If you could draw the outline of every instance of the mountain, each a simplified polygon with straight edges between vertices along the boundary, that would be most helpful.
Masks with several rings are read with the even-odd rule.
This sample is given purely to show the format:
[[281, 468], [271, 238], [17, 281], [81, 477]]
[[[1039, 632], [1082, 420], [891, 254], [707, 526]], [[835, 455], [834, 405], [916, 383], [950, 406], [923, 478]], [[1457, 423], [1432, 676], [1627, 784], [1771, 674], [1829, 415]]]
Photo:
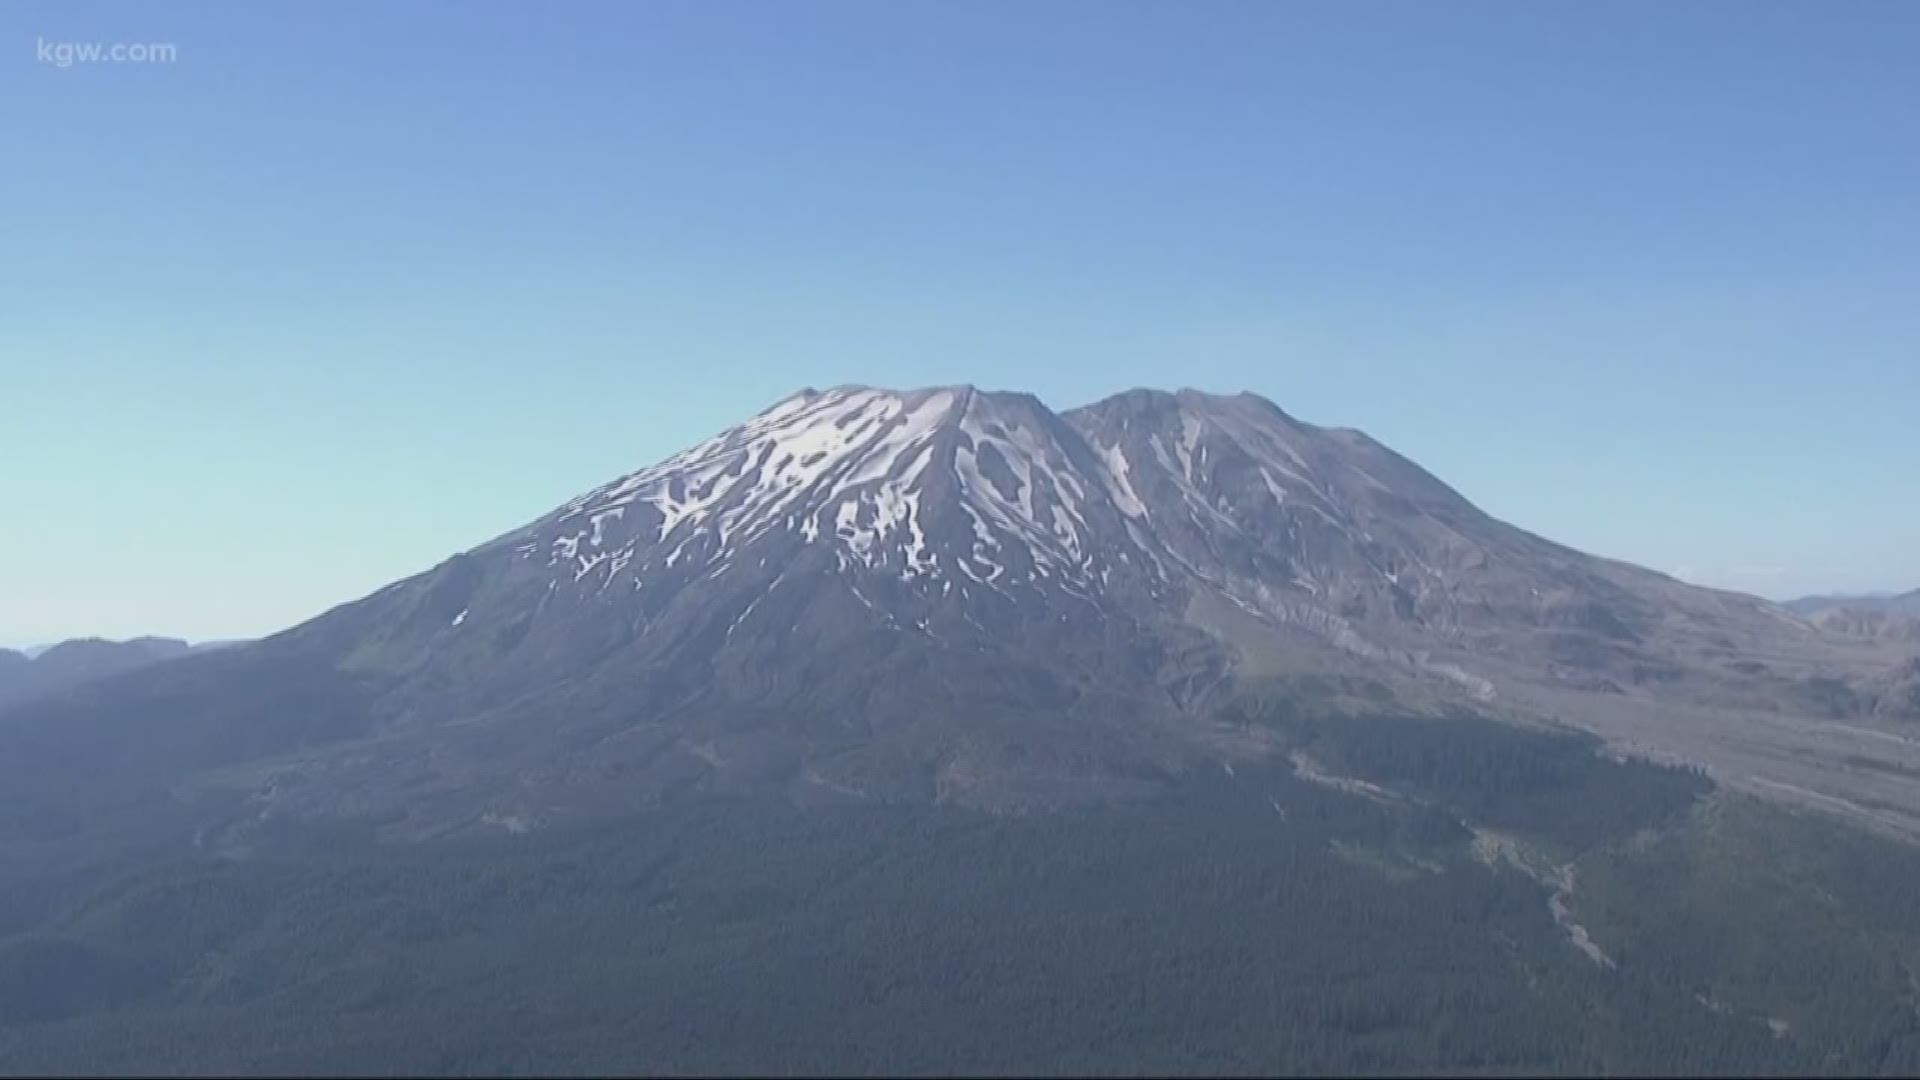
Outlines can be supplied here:
[[[1828, 635], [1882, 643], [1894, 649], [1920, 653], [1920, 590], [1904, 594], [1859, 597], [1808, 597], [1782, 604]], [[1862, 693], [1854, 694], [1854, 700], [1875, 713], [1905, 718], [1920, 713], [1920, 655], [1889, 672], [1870, 677]]]
[[1810, 622], [1828, 631], [1862, 637], [1881, 637], [1920, 642], [1920, 617], [1907, 615], [1890, 608], [1843, 605], [1819, 610], [1807, 616]]
[[272, 637], [95, 677], [0, 709], [0, 1062], [21, 1073], [1400, 1073], [1908, 1073], [1920, 1067], [1919, 921], [1906, 899], [1920, 886], [1920, 660], [1908, 643], [1820, 626], [1770, 604], [1577, 552], [1490, 517], [1428, 472], [1357, 431], [1308, 425], [1258, 397], [1136, 390], [1063, 414], [1022, 393], [814, 389], [417, 574]]
[[1784, 602], [1781, 606], [1797, 614], [1809, 617], [1836, 610], [1872, 611], [1893, 615], [1920, 618], [1920, 589], [1901, 594], [1833, 595], [1817, 595], [1804, 597]]
[[1312, 428], [1250, 394], [1228, 399], [1186, 391], [1171, 395], [1135, 391], [1068, 415], [1154, 509], [1155, 530], [1177, 563], [1234, 606], [1270, 623], [1303, 625], [1370, 659], [1399, 657], [1491, 696], [1500, 678], [1491, 658], [1522, 666], [1526, 677], [1586, 689], [1690, 679], [1701, 695], [1738, 699], [1746, 685], [1696, 670], [1715, 652], [1773, 652], [1807, 635], [1754, 598], [1685, 586], [1664, 575], [1582, 554], [1491, 518], [1430, 474], [1355, 430]]
[[143, 637], [117, 642], [96, 638], [74, 639], [26, 652], [0, 649], [0, 705], [57, 692], [86, 682], [188, 654], [193, 649], [186, 642], [162, 637]]
[[[1271, 682], [1322, 675], [1378, 683], [1428, 711], [1462, 707], [1583, 727], [1623, 747], [1706, 764], [1754, 790], [1840, 806], [1861, 793], [1857, 757], [1915, 769], [1908, 747], [1849, 727], [1916, 720], [1901, 672], [1912, 650], [1824, 633], [1755, 598], [1695, 588], [1650, 571], [1582, 554], [1493, 519], [1425, 471], [1357, 431], [1309, 426], [1257, 397], [1137, 390], [1058, 416], [1030, 395], [948, 387], [902, 392], [850, 386], [801, 392], [701, 444], [579, 496], [536, 521], [266, 641], [96, 685], [93, 693], [19, 711], [0, 737], [26, 788], [52, 783], [79, 740], [89, 765], [172, 782], [215, 769], [264, 816], [374, 815], [400, 837], [540, 825], [645, 806], [697, 792], [777, 790], [794, 801], [909, 800], [1021, 811], [1143, 795], [1199, 768], [1265, 757], [1271, 742], [1219, 718], [1222, 707]], [[1861, 814], [1897, 828], [1920, 822], [1916, 793], [1883, 769]], [[272, 756], [272, 770], [233, 767]]]
[[8, 689], [25, 679], [31, 668], [32, 658], [24, 652], [14, 650], [0, 649], [0, 695], [4, 695]]

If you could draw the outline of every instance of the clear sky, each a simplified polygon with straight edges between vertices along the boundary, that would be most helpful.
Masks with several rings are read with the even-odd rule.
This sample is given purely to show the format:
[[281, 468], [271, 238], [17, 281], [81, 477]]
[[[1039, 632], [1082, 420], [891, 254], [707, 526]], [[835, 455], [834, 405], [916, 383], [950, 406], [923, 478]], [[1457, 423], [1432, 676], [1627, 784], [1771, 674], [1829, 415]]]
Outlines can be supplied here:
[[[1303, 420], [1362, 428], [1423, 464], [1496, 515], [1575, 546], [1762, 595], [1920, 586], [1920, 4], [1616, 3], [831, 3], [11, 3], [0, 22], [0, 642], [159, 632], [199, 638], [265, 633], [441, 560], [810, 385], [966, 383], [1031, 390], [1061, 408], [1136, 385], [1258, 391]], [[49, 44], [171, 44], [172, 62], [58, 64]]]

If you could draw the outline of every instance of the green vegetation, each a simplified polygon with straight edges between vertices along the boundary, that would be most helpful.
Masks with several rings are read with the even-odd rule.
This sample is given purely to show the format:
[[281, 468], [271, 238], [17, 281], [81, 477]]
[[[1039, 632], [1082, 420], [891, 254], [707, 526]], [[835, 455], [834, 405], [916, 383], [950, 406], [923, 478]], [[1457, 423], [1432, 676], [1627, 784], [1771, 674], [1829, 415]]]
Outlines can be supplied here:
[[1701, 771], [1611, 760], [1600, 755], [1600, 742], [1588, 735], [1524, 729], [1476, 717], [1458, 716], [1428, 721], [1374, 713], [1322, 717], [1256, 703], [1240, 713], [1246, 722], [1264, 724], [1284, 734], [1289, 743], [1335, 773], [1365, 778], [1409, 792], [1420, 800], [1447, 807], [1477, 825], [1519, 831], [1569, 857], [1672, 818], [1712, 786]]
[[[1920, 1065], [1911, 983], [1920, 856], [1889, 843], [1713, 794], [1696, 774], [1600, 758], [1589, 741], [1464, 720], [1300, 719], [1249, 706], [1240, 719], [1268, 726], [1332, 773], [1385, 786], [1391, 798], [1356, 794], [1296, 776], [1285, 760], [1194, 775], [1157, 800], [1009, 818], [914, 804], [802, 810], [774, 801], [688, 801], [639, 818], [492, 840], [393, 847], [285, 830], [245, 860], [165, 856], [102, 865], [9, 863], [0, 884], [0, 1069], [9, 1072], [1165, 1073], [1911, 1072]], [[1575, 948], [1548, 904], [1556, 886], [1475, 856], [1473, 828], [1495, 827], [1555, 859], [1579, 857], [1571, 908], [1620, 966], [1605, 968]]]
[[1811, 1050], [1815, 1067], [1834, 1071], [1910, 1075], [1920, 1070], [1920, 913], [1913, 901], [1920, 884], [1920, 852], [1821, 818], [1733, 795], [1704, 801], [1687, 825], [1602, 854], [1583, 865], [1578, 912], [1597, 936], [1615, 943], [1622, 970], [1665, 992], [1684, 992], [1719, 1009], [1772, 1027]]

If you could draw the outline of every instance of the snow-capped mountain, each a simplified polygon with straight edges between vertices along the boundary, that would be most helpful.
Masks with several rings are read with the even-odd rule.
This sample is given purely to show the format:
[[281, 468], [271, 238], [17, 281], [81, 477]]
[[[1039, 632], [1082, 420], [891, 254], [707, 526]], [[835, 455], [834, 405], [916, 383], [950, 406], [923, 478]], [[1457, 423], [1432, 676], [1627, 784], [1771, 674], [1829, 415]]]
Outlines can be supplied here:
[[1048, 586], [1086, 598], [1115, 574], [1138, 574], [1141, 553], [1081, 440], [1031, 396], [952, 387], [902, 393], [859, 387], [798, 393], [749, 421], [663, 462], [575, 499], [534, 529], [515, 551], [556, 570], [556, 582], [594, 589], [645, 589], [650, 581], [721, 576], [771, 541], [797, 540], [830, 551], [835, 570], [877, 572], [925, 590], [1003, 593]]
[[[1267, 751], [1259, 732], [1221, 719], [1220, 706], [1275, 670], [1349, 672], [1479, 707], [1540, 709], [1542, 701], [1622, 702], [1602, 718], [1666, 707], [1805, 709], [1883, 717], [1908, 706], [1886, 687], [1904, 656], [1846, 653], [1838, 669], [1864, 688], [1855, 702], [1812, 678], [1835, 669], [1838, 646], [1772, 605], [1578, 553], [1493, 519], [1422, 469], [1358, 432], [1304, 424], [1259, 397], [1135, 390], [1059, 416], [1031, 396], [951, 386], [901, 392], [850, 386], [799, 393], [685, 451], [578, 496], [536, 521], [267, 641], [163, 666], [92, 701], [59, 703], [39, 727], [103, 740], [95, 772], [177, 776], [271, 757], [278, 765], [244, 782], [259, 814], [373, 814], [404, 835], [503, 822], [534, 823], [703, 790], [779, 791], [794, 799], [944, 799], [1010, 810], [1150, 791], [1168, 775]], [[0, 745], [23, 787], [57, 782], [58, 744]], [[0, 744], [28, 729], [0, 724]]]
[[[1134, 391], [1058, 417], [1030, 396], [952, 387], [904, 392], [843, 386], [801, 393], [691, 449], [574, 499], [544, 519], [474, 553], [491, 559], [505, 546], [563, 600], [608, 602], [653, 619], [675, 606], [680, 590], [696, 584], [700, 610], [743, 630], [761, 600], [799, 577], [828, 573], [860, 604], [897, 623], [911, 613], [911, 625], [978, 606], [1010, 610], [1043, 597], [1175, 619], [1197, 589], [1263, 619], [1316, 631], [1368, 655], [1403, 638], [1470, 644], [1476, 629], [1564, 625], [1620, 641], [1637, 638], [1655, 606], [1596, 561], [1495, 521], [1427, 473], [1357, 432], [1304, 425], [1258, 397]], [[461, 609], [460, 626], [485, 626], [493, 612]], [[738, 585], [748, 589], [736, 604], [715, 602]]]

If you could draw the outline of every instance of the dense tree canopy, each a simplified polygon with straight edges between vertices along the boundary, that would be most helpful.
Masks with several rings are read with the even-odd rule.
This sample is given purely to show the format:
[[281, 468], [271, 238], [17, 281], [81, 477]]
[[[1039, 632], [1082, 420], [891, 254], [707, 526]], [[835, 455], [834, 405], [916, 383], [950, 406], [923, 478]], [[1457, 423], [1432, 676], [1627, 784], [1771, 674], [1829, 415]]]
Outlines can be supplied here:
[[[1904, 900], [1920, 882], [1920, 857], [1895, 845], [1714, 792], [1695, 773], [1603, 759], [1590, 741], [1472, 721], [1367, 716], [1337, 723], [1252, 707], [1240, 719], [1269, 726], [1332, 774], [1369, 781], [1381, 795], [1302, 778], [1277, 754], [1271, 766], [1193, 775], [1161, 799], [1010, 818], [915, 804], [799, 809], [776, 801], [700, 800], [619, 822], [484, 841], [391, 846], [288, 828], [246, 858], [180, 857], [8, 865], [0, 908], [0, 1068], [10, 1072], [647, 1072], [854, 1073], [1907, 1072], [1920, 1068], [1910, 957], [1920, 920]], [[1511, 864], [1475, 851], [1475, 829], [1510, 837], [1526, 857]], [[1578, 918], [1617, 966], [1603, 966], [1575, 947], [1562, 920]], [[1561, 893], [1560, 867], [1577, 871], [1577, 888]]]

